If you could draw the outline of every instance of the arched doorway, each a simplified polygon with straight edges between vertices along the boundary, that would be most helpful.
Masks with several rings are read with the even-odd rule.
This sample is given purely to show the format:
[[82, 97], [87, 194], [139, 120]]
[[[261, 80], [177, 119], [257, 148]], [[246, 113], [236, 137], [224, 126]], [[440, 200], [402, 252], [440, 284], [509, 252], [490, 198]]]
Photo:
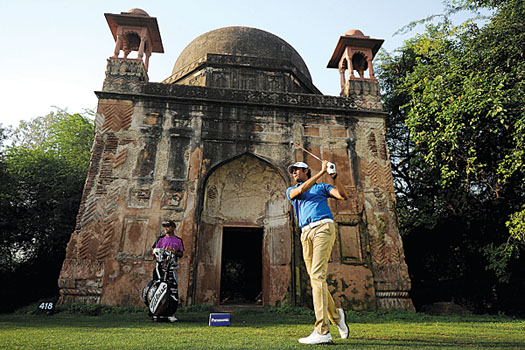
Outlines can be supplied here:
[[[290, 207], [285, 194], [287, 183], [277, 169], [267, 162], [250, 154], [244, 154], [222, 164], [211, 170], [203, 190], [202, 212], [200, 218], [197, 255], [195, 262], [197, 266], [196, 273], [195, 296], [196, 303], [218, 305], [221, 301], [221, 289], [223, 298], [228, 297], [255, 304], [258, 296], [264, 305], [274, 305], [284, 300], [291, 284], [292, 236], [290, 221]], [[253, 286], [259, 282], [253, 279], [250, 286], [234, 285], [235, 278], [223, 269], [233, 269], [227, 262], [235, 261], [240, 272], [248, 270], [251, 275], [260, 276], [260, 287]], [[260, 295], [252, 296], [256, 288], [260, 288]]]

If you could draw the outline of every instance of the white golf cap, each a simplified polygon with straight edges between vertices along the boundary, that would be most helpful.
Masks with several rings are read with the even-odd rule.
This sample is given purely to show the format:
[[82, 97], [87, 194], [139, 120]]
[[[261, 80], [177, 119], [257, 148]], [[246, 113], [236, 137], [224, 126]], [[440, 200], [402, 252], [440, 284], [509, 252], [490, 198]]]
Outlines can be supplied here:
[[294, 167], [295, 168], [303, 168], [307, 169], [309, 168], [307, 164], [303, 162], [297, 162], [293, 164], [289, 166], [288, 165], [288, 169], [289, 173], [292, 173]]

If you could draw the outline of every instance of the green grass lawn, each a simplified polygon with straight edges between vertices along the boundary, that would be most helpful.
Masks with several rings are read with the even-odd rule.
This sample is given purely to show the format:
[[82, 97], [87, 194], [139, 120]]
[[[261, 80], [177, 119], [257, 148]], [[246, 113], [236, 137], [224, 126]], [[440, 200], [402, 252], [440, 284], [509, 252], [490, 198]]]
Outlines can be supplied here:
[[[313, 313], [300, 309], [288, 308], [284, 309], [271, 308], [231, 312], [231, 327], [208, 327], [208, 311], [193, 312], [189, 311], [178, 313], [179, 323], [153, 323], [144, 313], [104, 314], [93, 316], [63, 312], [50, 316], [15, 314], [0, 315], [0, 349], [176, 349], [291, 349], [320, 347], [299, 344], [296, 339], [310, 334], [313, 323]], [[505, 317], [479, 316], [432, 316], [399, 311], [395, 312], [359, 313], [347, 312], [350, 329], [350, 339], [340, 340], [336, 327], [332, 327], [331, 331], [335, 344], [321, 347], [367, 349], [525, 349], [525, 320]]]

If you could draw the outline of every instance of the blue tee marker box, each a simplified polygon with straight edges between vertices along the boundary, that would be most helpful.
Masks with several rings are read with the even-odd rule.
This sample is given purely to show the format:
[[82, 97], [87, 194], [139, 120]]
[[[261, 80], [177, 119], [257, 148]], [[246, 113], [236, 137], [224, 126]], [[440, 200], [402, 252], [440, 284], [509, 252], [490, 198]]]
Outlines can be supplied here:
[[209, 320], [209, 326], [230, 326], [230, 314], [228, 313], [210, 313]]

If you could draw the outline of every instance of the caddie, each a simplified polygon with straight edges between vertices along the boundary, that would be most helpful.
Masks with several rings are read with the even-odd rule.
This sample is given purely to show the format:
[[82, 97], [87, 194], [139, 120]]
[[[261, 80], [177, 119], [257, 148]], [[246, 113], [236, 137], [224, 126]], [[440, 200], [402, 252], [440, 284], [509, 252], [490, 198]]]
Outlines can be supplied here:
[[[182, 239], [175, 234], [176, 228], [176, 223], [172, 220], [168, 220], [168, 221], [161, 223], [165, 231], [165, 234], [157, 238], [155, 242], [152, 247], [152, 249], [161, 248], [173, 253], [177, 259], [183, 257], [184, 247]], [[173, 266], [173, 276], [175, 281], [178, 285], [178, 262], [177, 260]], [[154, 271], [154, 279], [158, 279], [161, 277], [155, 275], [156, 271]]]
[[[335, 165], [323, 159], [321, 170], [313, 176], [307, 164], [303, 162], [297, 162], [289, 166], [288, 170], [294, 178], [296, 185], [287, 189], [286, 194], [294, 208], [301, 231], [301, 240], [303, 251], [303, 257], [310, 279], [312, 290], [313, 303], [316, 319], [313, 332], [307, 337], [298, 339], [301, 344], [324, 344], [332, 342], [332, 337], [329, 331], [330, 322], [338, 328], [341, 338], [348, 339], [349, 331], [342, 308], [336, 309], [333, 299], [329, 291], [326, 279], [327, 275], [328, 263], [336, 236], [336, 230], [333, 219], [333, 215], [328, 205], [328, 198], [343, 200], [349, 199], [346, 191], [336, 171]], [[335, 187], [329, 184], [316, 182], [326, 173], [330, 174], [335, 183]]]

